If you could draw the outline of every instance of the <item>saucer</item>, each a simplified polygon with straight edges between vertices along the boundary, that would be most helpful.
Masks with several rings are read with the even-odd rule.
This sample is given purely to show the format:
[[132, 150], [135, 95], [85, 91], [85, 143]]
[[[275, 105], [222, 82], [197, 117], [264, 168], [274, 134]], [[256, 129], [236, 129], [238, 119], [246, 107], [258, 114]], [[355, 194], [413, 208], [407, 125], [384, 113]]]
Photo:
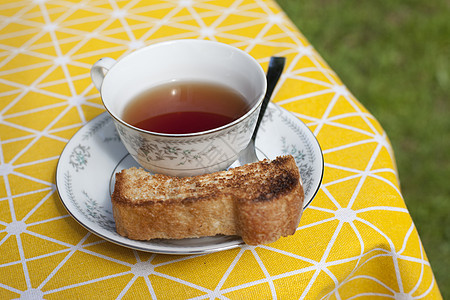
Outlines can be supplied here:
[[[111, 196], [114, 186], [115, 173], [123, 169], [138, 165], [129, 154], [121, 142], [110, 115], [104, 112], [83, 126], [69, 141], [62, 152], [59, 159], [56, 172], [56, 186], [61, 200], [67, 211], [78, 223], [91, 232], [109, 241], [132, 249], [156, 253], [173, 254], [196, 254], [214, 252], [234, 248], [243, 244], [242, 238], [235, 236], [219, 236], [177, 240], [161, 239], [146, 241], [132, 240], [119, 235], [116, 231], [112, 211]], [[324, 165], [322, 152], [319, 144], [314, 135], [305, 124], [291, 113], [275, 104], [270, 103], [261, 124], [256, 141], [257, 154], [260, 159], [267, 158], [272, 159], [281, 155], [293, 155], [299, 168], [305, 193], [304, 208], [310, 203], [319, 189], [322, 180]], [[231, 167], [239, 166], [237, 161]]]

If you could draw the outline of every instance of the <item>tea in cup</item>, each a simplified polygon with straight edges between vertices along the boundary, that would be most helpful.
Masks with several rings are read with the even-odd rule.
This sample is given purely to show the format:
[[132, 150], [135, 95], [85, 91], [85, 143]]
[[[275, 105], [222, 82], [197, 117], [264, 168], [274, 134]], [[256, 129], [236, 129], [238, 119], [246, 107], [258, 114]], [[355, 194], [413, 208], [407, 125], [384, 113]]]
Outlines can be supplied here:
[[127, 150], [140, 165], [151, 172], [177, 176], [190, 176], [213, 172], [225, 169], [238, 159], [240, 153], [249, 143], [266, 89], [266, 79], [264, 71], [256, 60], [244, 51], [223, 43], [201, 40], [175, 40], [151, 45], [136, 51], [117, 61], [110, 58], [102, 58], [92, 66], [91, 75], [94, 84], [99, 91], [105, 108], [113, 118], [120, 137]]

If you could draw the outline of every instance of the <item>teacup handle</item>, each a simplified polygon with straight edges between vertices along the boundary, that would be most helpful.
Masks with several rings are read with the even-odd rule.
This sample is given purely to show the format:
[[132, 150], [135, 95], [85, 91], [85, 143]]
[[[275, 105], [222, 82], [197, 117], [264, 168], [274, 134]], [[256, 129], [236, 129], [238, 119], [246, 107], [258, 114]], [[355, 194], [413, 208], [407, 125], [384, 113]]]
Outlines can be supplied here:
[[104, 78], [106, 74], [109, 70], [116, 62], [117, 61], [113, 59], [108, 57], [105, 57], [100, 59], [91, 67], [90, 74], [95, 87], [100, 91], [103, 81]]

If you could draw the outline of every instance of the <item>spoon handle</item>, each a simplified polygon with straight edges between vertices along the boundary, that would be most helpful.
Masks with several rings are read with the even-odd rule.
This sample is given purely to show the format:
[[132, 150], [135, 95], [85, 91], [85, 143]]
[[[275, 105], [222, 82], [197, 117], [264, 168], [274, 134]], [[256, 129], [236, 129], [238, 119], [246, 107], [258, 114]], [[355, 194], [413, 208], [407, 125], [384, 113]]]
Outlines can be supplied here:
[[252, 138], [253, 142], [256, 138], [256, 135], [268, 104], [270, 101], [272, 94], [281, 75], [284, 68], [285, 63], [286, 59], [285, 57], [278, 57], [272, 56], [270, 59], [268, 69], [266, 75], [267, 84], [267, 88], [265, 96], [262, 103], [259, 115], [257, 121], [256, 126], [253, 133]]

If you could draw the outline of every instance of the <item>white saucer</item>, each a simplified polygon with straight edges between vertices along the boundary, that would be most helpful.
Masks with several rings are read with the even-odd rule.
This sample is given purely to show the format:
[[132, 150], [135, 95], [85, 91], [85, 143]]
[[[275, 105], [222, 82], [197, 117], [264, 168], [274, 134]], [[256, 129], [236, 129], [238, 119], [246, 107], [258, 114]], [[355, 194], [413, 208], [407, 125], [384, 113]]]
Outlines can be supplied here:
[[[66, 145], [59, 159], [56, 172], [56, 185], [61, 201], [73, 218], [89, 231], [111, 242], [133, 249], [157, 253], [176, 254], [193, 254], [213, 252], [237, 247], [244, 243], [238, 236], [218, 236], [192, 239], [137, 241], [120, 236], [116, 231], [110, 198], [113, 188], [115, 173], [125, 168], [138, 165], [128, 153], [122, 144], [116, 131], [111, 117], [105, 112], [93, 119], [80, 129]], [[319, 189], [322, 180], [324, 165], [322, 152], [319, 144], [314, 135], [304, 123], [286, 110], [271, 102], [259, 129], [256, 145], [259, 157], [272, 159], [280, 155], [290, 154], [294, 156], [299, 167], [305, 192], [304, 208], [310, 203]], [[236, 162], [232, 167], [239, 166]]]

